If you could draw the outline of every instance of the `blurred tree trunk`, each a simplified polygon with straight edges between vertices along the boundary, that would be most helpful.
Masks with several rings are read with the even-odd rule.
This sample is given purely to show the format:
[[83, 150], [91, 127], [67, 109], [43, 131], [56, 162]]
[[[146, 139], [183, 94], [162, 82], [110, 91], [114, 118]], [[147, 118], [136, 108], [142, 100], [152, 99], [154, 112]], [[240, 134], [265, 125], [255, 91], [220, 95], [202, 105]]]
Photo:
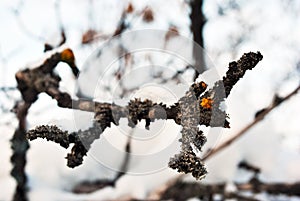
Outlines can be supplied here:
[[[206, 20], [202, 10], [203, 4], [203, 0], [191, 0], [190, 2], [191, 12], [190, 16], [191, 24], [191, 30], [193, 34], [193, 38], [196, 44], [197, 44], [203, 48], [204, 47], [203, 30]], [[200, 49], [195, 46], [193, 48], [193, 54], [195, 61], [194, 68], [195, 66], [195, 71], [194, 80], [202, 73], [206, 70], [205, 67], [204, 54], [203, 50], [199, 51]]]

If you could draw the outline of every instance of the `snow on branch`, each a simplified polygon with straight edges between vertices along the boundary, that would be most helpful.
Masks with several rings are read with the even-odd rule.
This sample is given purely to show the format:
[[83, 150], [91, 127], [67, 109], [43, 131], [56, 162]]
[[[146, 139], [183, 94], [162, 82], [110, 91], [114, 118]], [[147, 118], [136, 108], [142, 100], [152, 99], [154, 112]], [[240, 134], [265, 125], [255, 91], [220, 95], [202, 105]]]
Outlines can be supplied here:
[[113, 103], [103, 103], [90, 100], [78, 100], [72, 99], [70, 95], [59, 90], [59, 83], [62, 79], [53, 71], [59, 61], [66, 62], [70, 66], [75, 76], [77, 76], [79, 72], [74, 62], [75, 58], [71, 50], [67, 49], [59, 53], [55, 53], [50, 57], [41, 65], [31, 70], [27, 69], [17, 72], [16, 77], [19, 89], [25, 102], [32, 103], [36, 101], [39, 93], [46, 93], [57, 101], [59, 107], [75, 109], [94, 113], [94, 120], [93, 127], [86, 130], [70, 133], [61, 130], [57, 127], [48, 125], [38, 126], [34, 129], [27, 132], [27, 138], [31, 140], [42, 138], [59, 143], [62, 147], [67, 148], [70, 144], [74, 144], [70, 153], [66, 157], [68, 161], [67, 165], [72, 168], [82, 164], [84, 157], [94, 141], [99, 138], [106, 128], [111, 126], [111, 123], [118, 125], [121, 118], [128, 118], [128, 126], [135, 127], [141, 119], [146, 121], [146, 129], [148, 129], [151, 123], [158, 119], [172, 119], [177, 124], [182, 125], [181, 152], [170, 159], [169, 166], [174, 169], [176, 169], [180, 172], [191, 173], [195, 178], [199, 179], [206, 175], [206, 171], [202, 161], [194, 153], [192, 146], [196, 147], [200, 151], [206, 140], [203, 132], [198, 129], [198, 125], [229, 128], [229, 124], [226, 113], [220, 109], [220, 104], [229, 95], [231, 90], [238, 80], [243, 77], [246, 71], [254, 68], [263, 57], [260, 52], [254, 53], [252, 52], [244, 54], [238, 61], [230, 63], [228, 71], [222, 80], [217, 81], [211, 89], [207, 90], [207, 84], [203, 82], [194, 82], [184, 96], [176, 103], [168, 107], [163, 103], [155, 103], [150, 100], [132, 99], [127, 106], [120, 106]]

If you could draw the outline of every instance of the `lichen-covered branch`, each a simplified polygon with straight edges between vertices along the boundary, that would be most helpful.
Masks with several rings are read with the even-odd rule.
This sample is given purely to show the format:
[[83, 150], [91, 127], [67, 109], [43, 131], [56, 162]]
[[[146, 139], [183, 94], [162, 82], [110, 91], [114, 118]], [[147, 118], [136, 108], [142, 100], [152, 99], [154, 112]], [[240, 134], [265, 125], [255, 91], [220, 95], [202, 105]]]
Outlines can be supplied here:
[[212, 103], [211, 107], [206, 107], [210, 105], [203, 102], [201, 104], [205, 106], [200, 108], [200, 124], [203, 125], [215, 127], [224, 127], [229, 128], [229, 123], [226, 119], [226, 113], [220, 109], [220, 105], [223, 100], [228, 97], [233, 87], [238, 81], [240, 79], [244, 76], [247, 70], [251, 70], [257, 65], [259, 61], [261, 61], [263, 57], [260, 52], [254, 53], [250, 52], [244, 54], [238, 61], [234, 61], [229, 63], [229, 67], [226, 73], [222, 80], [217, 81], [211, 89], [207, 91], [201, 96], [201, 100]]
[[197, 179], [202, 178], [206, 173], [203, 163], [194, 153], [193, 146], [200, 151], [206, 139], [202, 132], [198, 128], [199, 124], [214, 127], [222, 127], [229, 128], [229, 124], [226, 113], [220, 109], [220, 104], [229, 94], [232, 88], [240, 78], [242, 78], [247, 70], [251, 70], [262, 58], [262, 54], [252, 52], [245, 54], [236, 62], [231, 62], [228, 71], [222, 80], [216, 82], [212, 89], [206, 90], [207, 86], [204, 82], [193, 83], [183, 97], [176, 103], [168, 107], [163, 103], [155, 103], [149, 100], [132, 99], [127, 106], [119, 106], [113, 103], [106, 103], [96, 102], [89, 100], [78, 100], [72, 99], [70, 95], [59, 90], [60, 77], [52, 71], [60, 60], [69, 64], [75, 75], [79, 72], [74, 63], [74, 56], [69, 48], [61, 53], [56, 53], [46, 60], [44, 64], [34, 69], [21, 71], [16, 74], [18, 84], [18, 88], [21, 92], [23, 97], [26, 102], [32, 102], [36, 100], [38, 94], [44, 92], [56, 100], [59, 107], [77, 109], [94, 113], [94, 126], [87, 130], [70, 133], [65, 132], [54, 126], [40, 126], [35, 129], [29, 131], [27, 134], [28, 139], [33, 140], [40, 137], [58, 143], [66, 149], [70, 144], [74, 144], [70, 154], [67, 155], [68, 167], [74, 167], [82, 164], [83, 158], [86, 154], [94, 140], [98, 139], [105, 129], [113, 124], [118, 125], [121, 118], [127, 118], [129, 127], [135, 127], [141, 119], [146, 121], [146, 128], [148, 129], [150, 124], [157, 119], [172, 119], [178, 124], [182, 125], [181, 152], [171, 159], [169, 164], [171, 168], [178, 169], [179, 172], [191, 173]]

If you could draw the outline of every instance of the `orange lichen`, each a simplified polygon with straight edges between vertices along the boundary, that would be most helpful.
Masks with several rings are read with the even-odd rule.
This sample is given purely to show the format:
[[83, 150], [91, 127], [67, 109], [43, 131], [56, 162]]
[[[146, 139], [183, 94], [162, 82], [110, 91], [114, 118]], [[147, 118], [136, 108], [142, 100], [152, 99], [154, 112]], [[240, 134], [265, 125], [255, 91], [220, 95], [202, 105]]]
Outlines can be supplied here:
[[203, 108], [207, 108], [210, 109], [212, 107], [213, 101], [211, 98], [203, 98], [200, 104]]
[[72, 50], [70, 49], [66, 49], [62, 51], [61, 54], [61, 60], [67, 63], [74, 63], [75, 61], [75, 57]]

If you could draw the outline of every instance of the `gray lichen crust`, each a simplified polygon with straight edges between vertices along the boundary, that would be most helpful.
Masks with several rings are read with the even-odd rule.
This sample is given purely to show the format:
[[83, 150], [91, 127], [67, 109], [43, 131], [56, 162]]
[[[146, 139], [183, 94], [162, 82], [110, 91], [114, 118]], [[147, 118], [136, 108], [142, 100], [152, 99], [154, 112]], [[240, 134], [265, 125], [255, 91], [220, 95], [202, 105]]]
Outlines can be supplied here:
[[26, 69], [17, 73], [16, 76], [18, 83], [18, 87], [25, 101], [32, 103], [36, 100], [39, 93], [45, 92], [58, 102], [58, 106], [65, 108], [70, 108], [94, 113], [94, 123], [92, 127], [83, 131], [80, 130], [69, 134], [55, 126], [39, 126], [34, 129], [27, 132], [27, 138], [30, 140], [41, 138], [56, 142], [66, 149], [71, 143], [74, 144], [71, 151], [66, 158], [68, 160], [67, 165], [72, 168], [82, 164], [84, 157], [94, 141], [99, 138], [106, 128], [111, 126], [111, 123], [118, 125], [121, 118], [127, 118], [129, 127], [135, 127], [141, 119], [146, 121], [146, 128], [149, 129], [150, 124], [157, 119], [172, 119], [178, 124], [182, 126], [181, 135], [181, 152], [170, 159], [169, 166], [179, 172], [190, 173], [197, 179], [203, 178], [207, 172], [201, 159], [194, 154], [194, 149], [201, 150], [207, 139], [199, 129], [199, 125], [229, 128], [228, 115], [220, 109], [220, 105], [229, 95], [231, 90], [238, 80], [243, 77], [246, 71], [254, 68], [263, 57], [259, 52], [255, 53], [251, 52], [245, 54], [236, 62], [230, 62], [228, 71], [222, 80], [217, 81], [211, 89], [207, 90], [207, 85], [203, 82], [193, 83], [183, 97], [176, 103], [168, 107], [163, 103], [155, 103], [150, 100], [132, 99], [127, 106], [119, 106], [113, 103], [104, 103], [94, 102], [90, 100], [72, 100], [70, 95], [58, 90], [60, 78], [53, 70], [61, 58], [61, 55], [55, 54], [47, 60], [43, 65], [32, 70]]

